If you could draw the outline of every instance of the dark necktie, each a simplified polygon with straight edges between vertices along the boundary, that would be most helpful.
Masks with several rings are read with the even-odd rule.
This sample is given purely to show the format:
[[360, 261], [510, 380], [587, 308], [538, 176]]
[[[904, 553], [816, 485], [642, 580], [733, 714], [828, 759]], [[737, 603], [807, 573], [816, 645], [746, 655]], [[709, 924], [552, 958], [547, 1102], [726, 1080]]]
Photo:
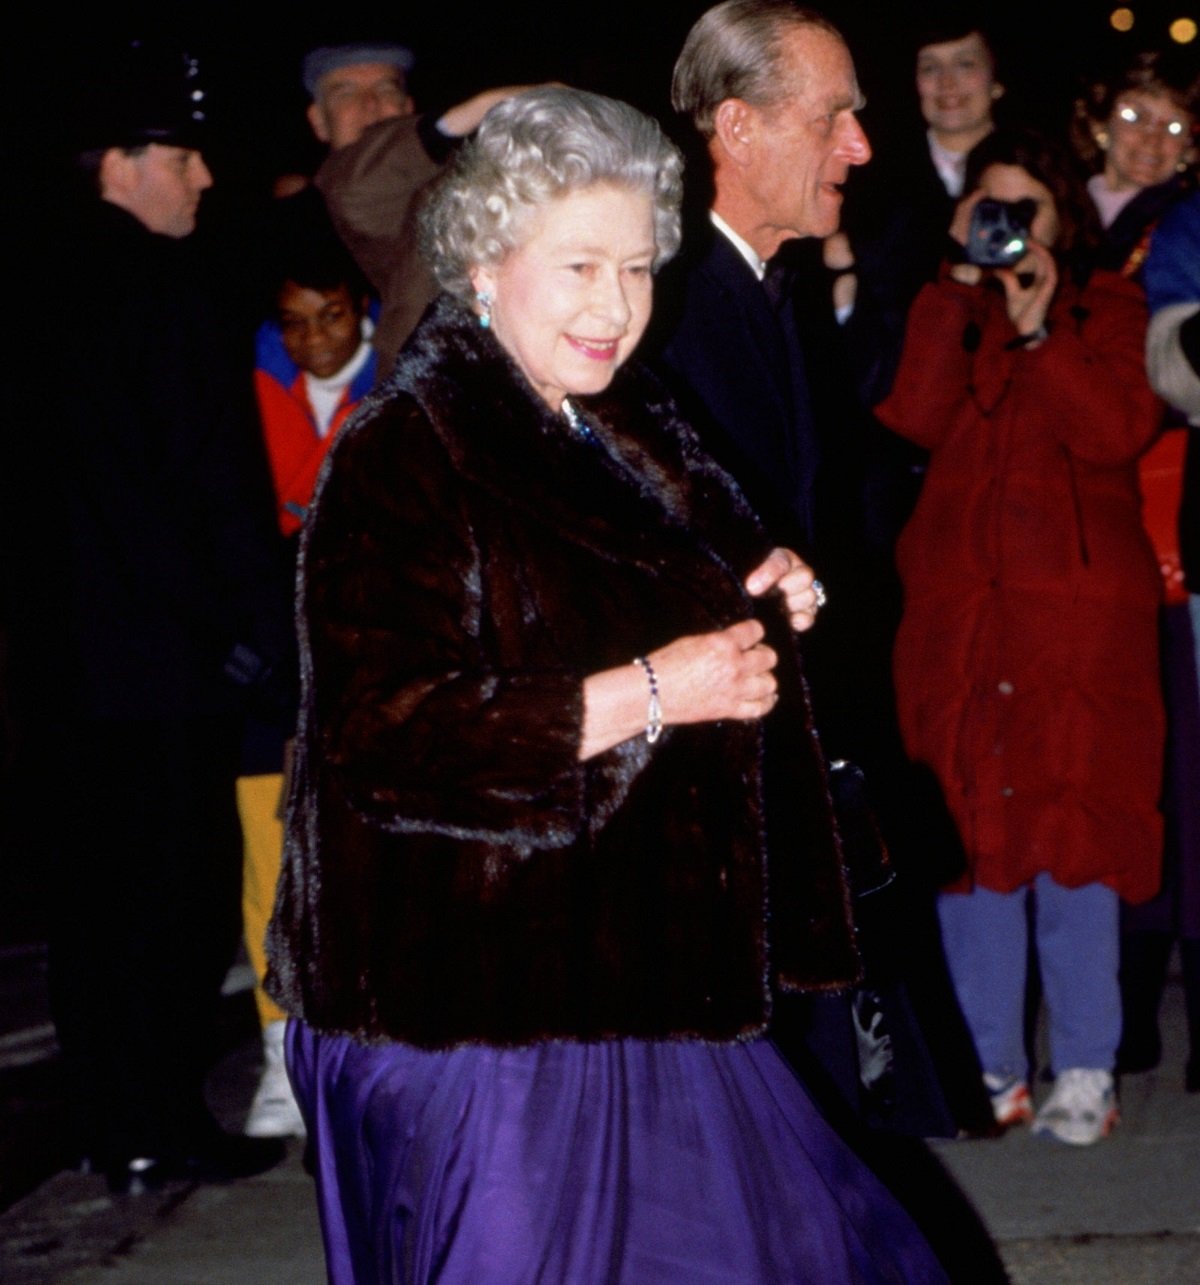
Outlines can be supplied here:
[[784, 302], [790, 297], [794, 280], [794, 269], [782, 256], [776, 255], [766, 265], [762, 286], [774, 310], [779, 311]]

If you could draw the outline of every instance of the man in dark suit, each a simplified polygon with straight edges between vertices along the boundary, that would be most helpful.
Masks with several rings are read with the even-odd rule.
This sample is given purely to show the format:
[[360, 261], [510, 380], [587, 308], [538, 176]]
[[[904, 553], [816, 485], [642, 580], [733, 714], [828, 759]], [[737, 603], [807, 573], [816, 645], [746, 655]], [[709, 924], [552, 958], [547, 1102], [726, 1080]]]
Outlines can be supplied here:
[[46, 373], [39, 411], [47, 431], [25, 435], [19, 458], [27, 545], [38, 576], [22, 604], [19, 685], [45, 744], [40, 758], [53, 870], [50, 940], [51, 999], [81, 1151], [122, 1191], [139, 1191], [168, 1178], [223, 1179], [260, 1171], [282, 1157], [281, 1144], [222, 1133], [206, 1108], [203, 1093], [221, 987], [240, 935], [241, 840], [234, 798], [246, 698], [286, 667], [291, 644], [286, 572], [272, 529], [269, 487], [234, 329], [224, 322], [191, 236], [201, 197], [212, 181], [201, 151], [206, 141], [204, 95], [194, 62], [177, 52], [137, 46], [110, 64], [80, 114], [75, 151], [80, 191], [62, 206], [47, 270], [57, 317], [44, 329]]
[[[703, 148], [712, 183], [698, 216], [685, 231], [684, 249], [656, 285], [655, 318], [646, 351], [714, 455], [730, 470], [776, 538], [808, 553], [819, 574], [842, 557], [838, 514], [819, 504], [836, 469], [833, 448], [821, 454], [818, 415], [825, 408], [825, 433], [836, 436], [845, 427], [827, 409], [850, 391], [850, 371], [842, 369], [843, 392], [835, 389], [838, 371], [806, 370], [806, 355], [826, 351], [792, 279], [804, 238], [827, 238], [839, 229], [843, 183], [872, 153], [856, 114], [863, 104], [850, 54], [839, 32], [822, 17], [787, 0], [726, 0], [704, 14], [690, 31], [675, 68], [674, 108], [689, 117]], [[880, 1041], [845, 996], [796, 996], [777, 1008], [773, 1035], [824, 1107], [850, 1130], [854, 1119], [921, 1136], [955, 1131], [941, 1088], [893, 965], [906, 954], [890, 945], [898, 906], [892, 895], [860, 901], [859, 914], [878, 906], [864, 940], [870, 970], [863, 997], [882, 989], [889, 996], [885, 1018], [891, 1031]], [[805, 647], [818, 723], [830, 759], [846, 755], [873, 767], [892, 751], [868, 752], [866, 743], [889, 738], [885, 663], [863, 667], [858, 652], [861, 617], [873, 609], [860, 567], [841, 582], [829, 571], [831, 605], [812, 635], [827, 634], [817, 654]], [[902, 1182], [925, 1158], [902, 1145], [894, 1152], [860, 1134], [857, 1141]], [[923, 936], [922, 920], [900, 909], [901, 930]], [[986, 1237], [967, 1236], [969, 1253], [985, 1252]], [[786, 791], [788, 783], [767, 781], [768, 833], [773, 788]], [[790, 731], [768, 723], [767, 736], [786, 737]], [[814, 414], [814, 389], [824, 402]]]
[[[825, 19], [786, 0], [726, 0], [704, 14], [690, 31], [676, 65], [672, 89], [673, 106], [691, 120], [706, 152], [713, 186], [702, 216], [689, 221], [683, 253], [657, 286], [653, 359], [711, 452], [730, 470], [776, 539], [804, 551], [821, 570], [819, 551], [814, 552], [816, 482], [820, 453], [795, 301], [781, 247], [801, 237], [825, 237], [839, 228], [842, 186], [852, 167], [866, 162], [872, 153], [854, 113], [863, 105], [852, 62], [842, 37]], [[857, 1108], [859, 1070], [848, 1005], [844, 999], [800, 996], [779, 1007], [773, 1032], [819, 1100], [836, 1107], [842, 1096]], [[767, 778], [768, 829], [775, 795], [789, 786]], [[774, 719], [765, 732], [777, 741], [789, 737], [791, 728]]]
[[843, 185], [851, 169], [871, 159], [870, 147], [855, 115], [863, 104], [850, 55], [838, 31], [820, 16], [784, 0], [726, 0], [703, 15], [690, 32], [674, 71], [673, 104], [695, 125], [711, 166], [711, 203], [689, 231], [681, 258], [668, 272], [658, 291], [655, 343], [672, 388], [713, 451], [729, 467], [773, 530], [811, 549], [814, 489], [818, 452], [801, 346], [786, 276], [772, 261], [784, 243], [795, 238], [827, 236], [839, 227]]

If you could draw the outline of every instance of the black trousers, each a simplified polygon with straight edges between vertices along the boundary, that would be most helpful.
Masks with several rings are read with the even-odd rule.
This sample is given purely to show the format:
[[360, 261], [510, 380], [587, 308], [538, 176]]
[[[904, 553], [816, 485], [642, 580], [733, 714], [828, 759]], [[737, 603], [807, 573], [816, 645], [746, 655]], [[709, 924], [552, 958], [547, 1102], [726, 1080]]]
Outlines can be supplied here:
[[59, 729], [55, 829], [49, 951], [51, 1002], [84, 1151], [104, 1163], [171, 1153], [212, 1127], [202, 1096], [222, 981], [236, 949], [240, 931], [241, 837], [236, 808], [235, 785], [241, 734], [240, 720], [222, 715], [205, 718], [79, 721]]

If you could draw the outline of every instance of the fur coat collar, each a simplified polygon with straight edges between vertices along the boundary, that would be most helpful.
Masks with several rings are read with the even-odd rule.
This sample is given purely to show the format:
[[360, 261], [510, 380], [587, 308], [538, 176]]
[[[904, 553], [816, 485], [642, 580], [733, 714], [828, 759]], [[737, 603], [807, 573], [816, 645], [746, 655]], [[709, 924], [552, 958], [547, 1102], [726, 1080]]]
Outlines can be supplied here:
[[[496, 339], [460, 304], [444, 295], [433, 306], [375, 399], [384, 403], [403, 391], [418, 401], [463, 477], [597, 555], [653, 571], [665, 564], [664, 541], [672, 555], [683, 555], [706, 587], [711, 579], [721, 582], [713, 600], [726, 601], [730, 577], [740, 591], [740, 577], [729, 568], [765, 555], [770, 546], [759, 522], [728, 475], [711, 461], [656, 379], [634, 362], [619, 369], [608, 389], [596, 396], [572, 398], [596, 440], [579, 437], [539, 398]], [[728, 614], [728, 606], [716, 610], [716, 619]]]

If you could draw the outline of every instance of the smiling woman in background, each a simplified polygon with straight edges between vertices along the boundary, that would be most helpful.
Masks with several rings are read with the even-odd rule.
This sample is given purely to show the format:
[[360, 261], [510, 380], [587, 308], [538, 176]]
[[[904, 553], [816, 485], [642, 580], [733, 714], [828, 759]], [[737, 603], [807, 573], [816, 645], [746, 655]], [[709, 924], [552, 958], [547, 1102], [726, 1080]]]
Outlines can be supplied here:
[[1076, 104], [1073, 138], [1078, 153], [1093, 172], [1087, 187], [1106, 234], [1098, 265], [1128, 275], [1137, 275], [1145, 258], [1152, 228], [1168, 207], [1195, 186], [1195, 133], [1200, 105], [1200, 75], [1193, 55], [1173, 55], [1155, 51], [1140, 53], [1114, 77], [1094, 82]]
[[[1117, 1067], [1131, 1074], [1158, 1066], [1162, 1050], [1157, 1016], [1176, 935], [1195, 936], [1200, 917], [1197, 871], [1200, 866], [1200, 819], [1192, 803], [1200, 766], [1196, 748], [1200, 719], [1194, 669], [1194, 637], [1180, 559], [1180, 507], [1183, 493], [1185, 441], [1190, 435], [1180, 416], [1166, 413], [1161, 438], [1141, 461], [1144, 518], [1154, 540], [1164, 581], [1160, 629], [1164, 692], [1168, 717], [1167, 766], [1162, 795], [1166, 826], [1163, 890], [1151, 901], [1139, 906], [1122, 905], [1121, 968], [1123, 1031]], [[1157, 52], [1141, 54], [1111, 80], [1095, 84], [1077, 109], [1076, 140], [1079, 149], [1100, 171], [1089, 180], [1088, 188], [1105, 228], [1104, 264], [1140, 282], [1159, 222], [1196, 190], [1196, 134], [1200, 104], [1200, 71], [1193, 53], [1179, 57]], [[1193, 961], [1188, 994], [1200, 995], [1200, 976]], [[1200, 1074], [1192, 1071], [1191, 1084], [1200, 1087]]]
[[[771, 548], [737, 489], [705, 456], [656, 383], [627, 362], [651, 313], [652, 269], [679, 246], [680, 159], [654, 123], [622, 103], [565, 89], [540, 89], [496, 107], [440, 180], [424, 213], [424, 240], [443, 290], [386, 382], [335, 444], [303, 535], [300, 618], [304, 691], [284, 874], [272, 933], [273, 991], [291, 1013], [289, 1064], [312, 1139], [330, 1278], [343, 1281], [944, 1280], [941, 1270], [905, 1214], [817, 1116], [788, 1066], [763, 1035], [774, 989], [844, 985], [857, 971], [823, 773], [808, 727], [792, 631], [812, 624], [817, 596], [809, 569], [790, 551]], [[796, 732], [780, 769], [788, 794], [771, 797], [762, 758], [762, 718], [789, 699]]]

